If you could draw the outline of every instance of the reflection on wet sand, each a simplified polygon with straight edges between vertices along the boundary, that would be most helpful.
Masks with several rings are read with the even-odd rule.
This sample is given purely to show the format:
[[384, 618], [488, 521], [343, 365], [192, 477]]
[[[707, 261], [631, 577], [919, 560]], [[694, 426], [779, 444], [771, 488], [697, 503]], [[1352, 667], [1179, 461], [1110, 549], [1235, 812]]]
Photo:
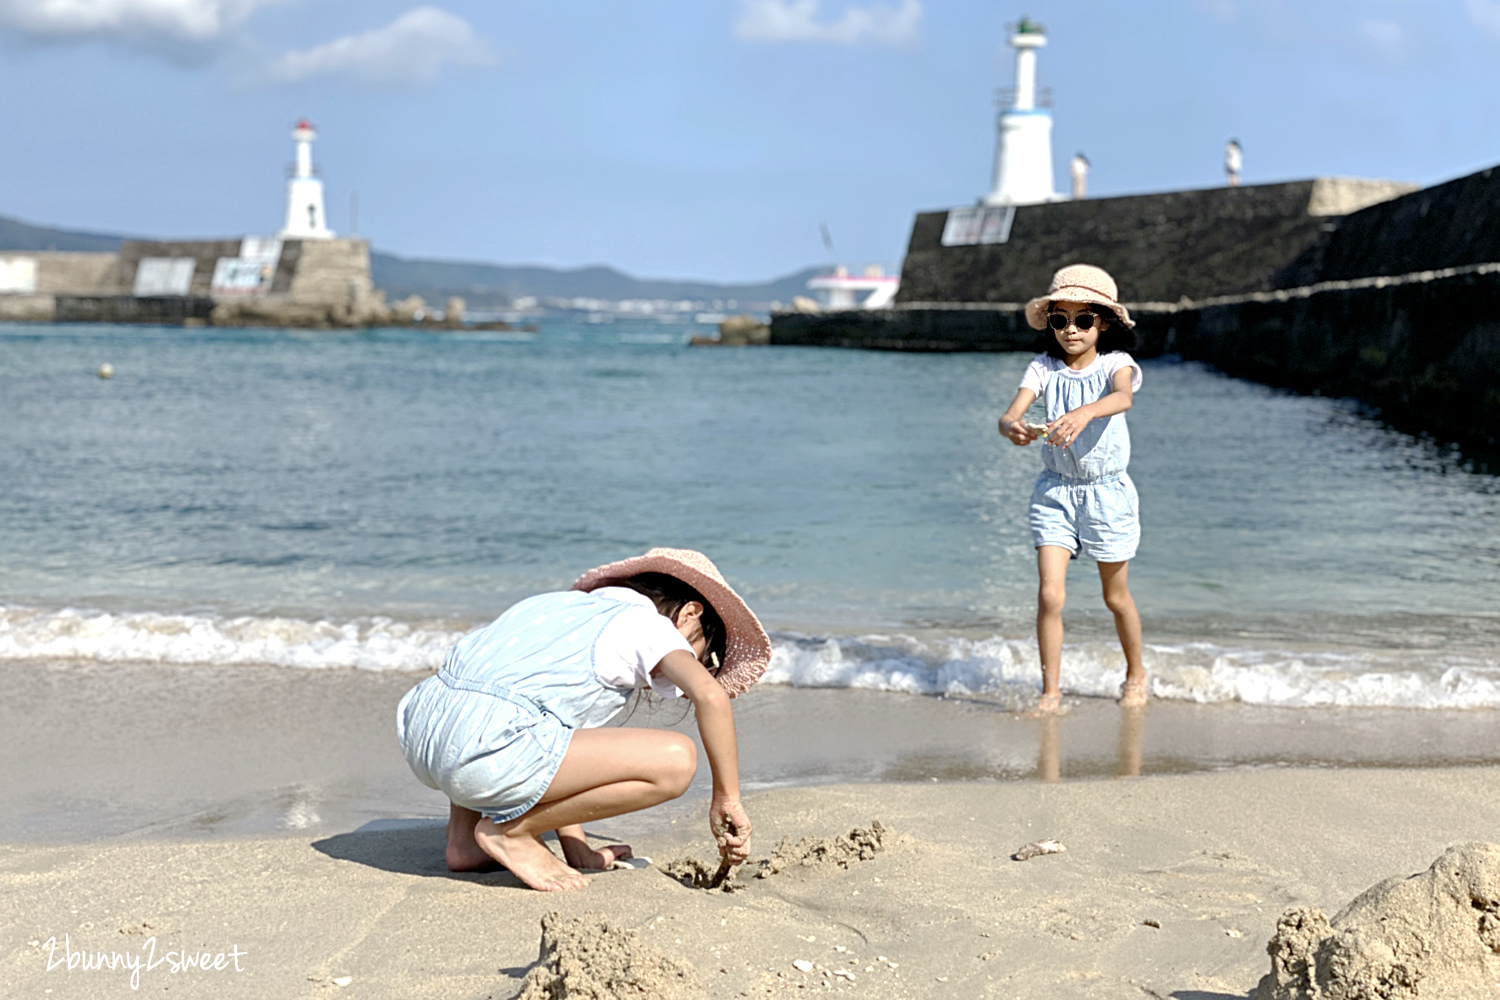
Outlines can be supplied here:
[[1121, 717], [1118, 750], [1118, 777], [1132, 777], [1139, 776], [1142, 770], [1144, 725], [1146, 708], [1121, 709]]
[[1061, 779], [1061, 715], [1048, 715], [1040, 718], [1040, 734], [1037, 772], [1039, 780], [1046, 782], [1055, 782]]
[[[1146, 709], [1121, 709], [1120, 714], [1116, 775], [1120, 777], [1135, 777], [1142, 773], [1143, 743]], [[1037, 779], [1043, 782], [1056, 782], [1062, 778], [1062, 727], [1065, 716], [1050, 715], [1039, 718], [1039, 743], [1037, 769]]]

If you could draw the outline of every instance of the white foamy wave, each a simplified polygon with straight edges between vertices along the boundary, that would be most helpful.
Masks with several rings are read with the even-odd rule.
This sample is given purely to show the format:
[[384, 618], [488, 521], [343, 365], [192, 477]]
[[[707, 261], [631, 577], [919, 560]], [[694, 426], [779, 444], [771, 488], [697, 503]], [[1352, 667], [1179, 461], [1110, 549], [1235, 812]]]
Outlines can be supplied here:
[[[1469, 657], [1341, 651], [1300, 652], [1230, 648], [1209, 643], [1147, 646], [1145, 660], [1154, 697], [1203, 703], [1228, 702], [1285, 707], [1500, 708], [1500, 660]], [[948, 696], [993, 695], [1013, 699], [1039, 689], [1040, 665], [1035, 642], [1006, 639], [920, 641], [909, 636], [876, 636], [849, 639], [776, 636], [772, 664], [762, 682], [809, 687], [837, 687]], [[1081, 643], [1064, 648], [1062, 689], [1071, 696], [1114, 697], [1125, 675], [1125, 662], [1117, 644]]]
[[0, 660], [74, 660], [108, 662], [150, 662], [180, 664], [266, 664], [303, 668], [346, 668], [413, 671], [438, 668], [461, 631], [418, 627], [377, 616], [340, 622], [279, 617], [221, 617], [152, 613], [115, 614], [67, 609], [56, 611], [0, 606]]
[[[267, 664], [286, 667], [411, 671], [436, 670], [464, 630], [370, 617], [340, 622], [269, 616], [224, 617], [158, 613], [116, 613], [0, 606], [0, 660], [57, 660], [191, 664]], [[1208, 643], [1146, 646], [1145, 658], [1155, 698], [1291, 707], [1500, 708], [1500, 658], [1334, 650], [1299, 652], [1234, 648]], [[1040, 685], [1036, 642], [1003, 638], [922, 640], [898, 634], [826, 639], [776, 635], [771, 666], [762, 683], [954, 696], [987, 695], [1018, 702], [1029, 699]], [[1116, 644], [1101, 642], [1068, 645], [1064, 650], [1063, 689], [1072, 696], [1114, 697], [1124, 676], [1124, 659]]]

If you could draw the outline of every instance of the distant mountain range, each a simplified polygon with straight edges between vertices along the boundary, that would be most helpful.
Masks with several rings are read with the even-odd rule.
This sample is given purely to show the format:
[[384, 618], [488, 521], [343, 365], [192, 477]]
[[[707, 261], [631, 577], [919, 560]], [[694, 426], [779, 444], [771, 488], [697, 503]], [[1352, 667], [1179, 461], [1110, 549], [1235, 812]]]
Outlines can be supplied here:
[[794, 296], [807, 294], [807, 280], [830, 269], [826, 267], [811, 267], [768, 282], [752, 284], [733, 284], [637, 278], [608, 266], [593, 266], [569, 269], [412, 259], [372, 251], [371, 260], [374, 284], [396, 298], [415, 293], [437, 305], [448, 295], [463, 296], [470, 305], [502, 304], [526, 296], [547, 300], [586, 298], [612, 301], [629, 300], [689, 300], [708, 304], [736, 302], [732, 308], [763, 308], [774, 302], [789, 303]]
[[[772, 281], [750, 284], [726, 284], [692, 281], [641, 279], [604, 265], [565, 269], [537, 266], [413, 259], [371, 250], [373, 282], [393, 300], [415, 294], [438, 306], [452, 294], [465, 298], [471, 307], [503, 306], [522, 296], [544, 300], [598, 299], [614, 302], [625, 300], [689, 300], [720, 308], [763, 309], [773, 302], [789, 303], [795, 295], [805, 295], [807, 279], [830, 270], [826, 267], [810, 267]], [[0, 250], [113, 251], [128, 237], [47, 228], [0, 215]]]
[[53, 229], [31, 225], [9, 217], [0, 216], [0, 250], [112, 251], [118, 249], [122, 236], [95, 234]]

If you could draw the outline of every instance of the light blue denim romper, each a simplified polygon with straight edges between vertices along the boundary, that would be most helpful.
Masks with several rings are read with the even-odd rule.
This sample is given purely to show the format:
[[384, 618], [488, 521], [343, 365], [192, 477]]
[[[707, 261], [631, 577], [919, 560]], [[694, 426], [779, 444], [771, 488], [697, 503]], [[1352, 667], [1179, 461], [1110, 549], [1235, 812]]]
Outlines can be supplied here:
[[[1038, 477], [1031, 500], [1029, 521], [1035, 547], [1057, 545], [1100, 562], [1123, 562], [1134, 558], [1140, 538], [1137, 491], [1126, 471], [1130, 456], [1130, 439], [1124, 413], [1092, 420], [1068, 447], [1043, 445], [1044, 469]], [[1081, 374], [1059, 364], [1047, 373], [1042, 390], [1048, 423], [1079, 407], [1096, 401], [1113, 392], [1111, 365], [1105, 363], [1106, 354]]]
[[625, 707], [633, 689], [609, 687], [596, 678], [593, 648], [607, 624], [632, 604], [577, 591], [537, 595], [513, 606], [491, 624], [469, 634], [456, 643], [440, 671], [408, 691], [397, 708], [397, 734], [408, 763], [420, 781], [445, 793], [453, 801], [500, 823], [512, 820], [534, 807], [546, 791], [564, 757], [574, 729], [599, 727]]

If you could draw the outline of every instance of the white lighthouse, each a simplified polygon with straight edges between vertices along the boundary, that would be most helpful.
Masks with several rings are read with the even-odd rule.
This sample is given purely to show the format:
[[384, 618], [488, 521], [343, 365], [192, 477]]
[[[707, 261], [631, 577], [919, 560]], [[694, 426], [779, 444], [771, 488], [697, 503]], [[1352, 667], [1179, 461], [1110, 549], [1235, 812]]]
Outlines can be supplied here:
[[1016, 51], [1015, 85], [1007, 107], [1003, 107], [998, 118], [996, 157], [991, 189], [983, 200], [985, 205], [1010, 205], [1031, 204], [1055, 200], [1052, 164], [1052, 118], [1049, 110], [1039, 106], [1036, 84], [1036, 50], [1046, 45], [1045, 31], [1041, 25], [1023, 17], [1008, 40]]
[[317, 133], [309, 120], [301, 119], [291, 133], [296, 145], [296, 158], [292, 177], [288, 180], [285, 224], [278, 236], [282, 239], [332, 239], [336, 234], [327, 226], [322, 181], [314, 175], [311, 151], [311, 144]]

